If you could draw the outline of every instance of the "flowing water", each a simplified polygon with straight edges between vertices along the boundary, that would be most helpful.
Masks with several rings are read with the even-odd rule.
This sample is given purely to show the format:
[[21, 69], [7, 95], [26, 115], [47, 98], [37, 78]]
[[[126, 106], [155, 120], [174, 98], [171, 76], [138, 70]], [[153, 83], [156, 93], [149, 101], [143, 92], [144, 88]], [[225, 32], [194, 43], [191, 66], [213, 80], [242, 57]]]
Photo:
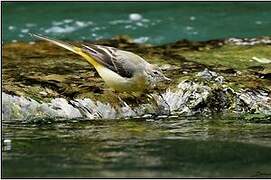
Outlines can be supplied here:
[[3, 177], [271, 177], [271, 155], [271, 128], [270, 124], [255, 124], [247, 123], [237, 118], [197, 118], [179, 117], [153, 120], [149, 119], [109, 120], [86, 120], [82, 119], [66, 120], [60, 120], [56, 123], [47, 123], [43, 124], [31, 123], [26, 124], [9, 121], [3, 121], [3, 134], [6, 141], [3, 152]]
[[94, 40], [106, 38], [110, 38], [117, 35], [128, 35], [135, 39], [135, 42], [144, 43], [160, 44], [168, 42], [174, 42], [181, 39], [198, 40], [206, 40], [219, 38], [236, 37], [252, 37], [270, 35], [271, 20], [271, 3], [220, 3], [167, 3], [163, 2], [151, 3], [146, 2], [138, 3], [79, 3], [72, 2], [68, 3], [5, 3], [3, 6], [3, 41], [19, 41], [34, 40], [26, 33], [30, 32], [39, 33], [53, 37], [76, 40]]
[[[270, 119], [259, 123], [251, 123], [240, 117], [177, 117], [172, 117], [152, 119], [144, 118], [120, 119], [84, 119], [46, 118], [23, 121], [8, 119], [2, 120], [2, 177], [271, 177], [271, 128]], [[3, 3], [3, 33], [2, 42], [33, 41], [26, 33], [33, 32], [64, 39], [77, 40], [94, 40], [112, 37], [118, 35], [130, 35], [137, 43], [144, 43], [161, 44], [185, 38], [192, 40], [205, 40], [230, 37], [252, 37], [270, 35], [271, 20], [271, 3], [148, 3], [38, 3], [10, 3]], [[36, 109], [24, 101], [14, 98], [24, 105], [23, 111]], [[6, 113], [16, 113], [12, 117], [16, 117], [17, 111], [6, 106]], [[10, 103], [16, 106], [15, 102]], [[56, 107], [55, 111], [60, 112]]]

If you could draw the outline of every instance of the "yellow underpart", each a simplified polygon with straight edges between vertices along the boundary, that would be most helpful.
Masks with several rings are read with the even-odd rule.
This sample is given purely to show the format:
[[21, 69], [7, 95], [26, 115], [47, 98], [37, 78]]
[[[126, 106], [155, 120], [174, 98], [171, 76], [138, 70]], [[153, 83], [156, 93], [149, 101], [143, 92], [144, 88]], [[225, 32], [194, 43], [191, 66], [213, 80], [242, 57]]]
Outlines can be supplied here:
[[79, 48], [75, 47], [74, 50], [80, 55], [88, 62], [94, 66], [95, 68], [96, 69], [100, 67], [101, 65], [102, 67], [104, 66], [99, 63], [93, 58], [89, 55], [85, 53]]

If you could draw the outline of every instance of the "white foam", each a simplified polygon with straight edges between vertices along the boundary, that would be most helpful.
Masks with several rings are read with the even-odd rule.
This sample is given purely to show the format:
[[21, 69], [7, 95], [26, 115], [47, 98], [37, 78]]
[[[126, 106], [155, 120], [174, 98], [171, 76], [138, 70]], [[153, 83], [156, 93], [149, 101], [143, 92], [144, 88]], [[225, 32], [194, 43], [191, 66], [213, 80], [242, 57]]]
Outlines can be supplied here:
[[87, 27], [94, 24], [90, 21], [84, 22], [86, 21], [75, 21], [71, 19], [66, 19], [62, 21], [53, 21], [52, 23], [52, 27], [45, 29], [44, 32], [48, 34], [48, 33], [61, 34], [66, 33], [70, 33], [81, 29]]
[[133, 21], [137, 21], [142, 20], [142, 15], [137, 13], [133, 13], [129, 14], [129, 19]]
[[200, 34], [196, 31], [192, 32], [192, 35], [196, 35]]
[[79, 27], [83, 27], [87, 24], [81, 21], [76, 21], [75, 24]]
[[130, 25], [125, 25], [124, 28], [126, 29], [130, 29], [135, 30], [137, 28], [135, 26], [128, 24]]
[[120, 20], [114, 20], [109, 22], [109, 24], [114, 25], [122, 24], [126, 24], [131, 23], [131, 20], [124, 20], [118, 19]]
[[27, 28], [38, 26], [36, 24], [32, 23], [26, 23], [26, 27], [29, 27]]
[[12, 31], [13, 29], [14, 31], [16, 27], [14, 26], [9, 26], [8, 29]]
[[261, 21], [255, 21], [255, 24], [260, 25], [264, 23]]
[[24, 33], [28, 33], [29, 31], [29, 29], [21, 29], [21, 32]]
[[192, 21], [196, 20], [196, 17], [192, 16], [191, 15], [189, 19]]
[[250, 39], [246, 38], [242, 39], [236, 38], [229, 38], [227, 41], [227, 42], [236, 44], [237, 45], [243, 45], [247, 46], [259, 44], [269, 44], [271, 43], [271, 39], [269, 38], [265, 38], [253, 39], [255, 38]]
[[63, 22], [66, 23], [70, 23], [74, 21], [73, 19], [64, 19]]
[[52, 25], [57, 26], [64, 24], [64, 22], [62, 21], [54, 21], [53, 20]]
[[149, 37], [138, 37], [140, 38], [135, 38], [133, 41], [136, 43], [144, 43], [149, 40]]
[[187, 31], [194, 29], [194, 28], [190, 26], [186, 26], [186, 30], [189, 30]]
[[139, 26], [143, 26], [143, 23], [141, 22], [137, 22], [136, 25]]
[[75, 31], [76, 29], [75, 27], [71, 26], [59, 27], [61, 26], [54, 26], [45, 30], [45, 33], [53, 33], [57, 34], [68, 33]]

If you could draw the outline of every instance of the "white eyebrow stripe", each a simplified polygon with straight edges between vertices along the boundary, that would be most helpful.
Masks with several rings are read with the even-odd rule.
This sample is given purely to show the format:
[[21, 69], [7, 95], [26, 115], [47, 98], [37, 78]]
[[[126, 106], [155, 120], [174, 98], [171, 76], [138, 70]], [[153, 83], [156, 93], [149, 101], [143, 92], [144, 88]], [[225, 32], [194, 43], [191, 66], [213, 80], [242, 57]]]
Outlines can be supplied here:
[[89, 47], [89, 46], [82, 44], [82, 46], [83, 46], [89, 50], [97, 54], [100, 53], [98, 52], [94, 49]]
[[102, 50], [109, 56], [110, 56], [111, 60], [113, 56], [113, 52], [109, 50], [109, 48], [99, 46], [98, 44], [96, 47]]
[[116, 55], [113, 53], [115, 53], [113, 49], [114, 48], [108, 47], [107, 49], [109, 50], [112, 55]]

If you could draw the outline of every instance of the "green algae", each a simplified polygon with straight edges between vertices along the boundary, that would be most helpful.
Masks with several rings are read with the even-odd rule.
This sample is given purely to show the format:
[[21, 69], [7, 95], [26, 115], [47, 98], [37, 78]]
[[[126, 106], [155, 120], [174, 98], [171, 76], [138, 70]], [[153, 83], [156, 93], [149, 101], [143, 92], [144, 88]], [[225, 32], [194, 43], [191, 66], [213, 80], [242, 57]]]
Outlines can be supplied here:
[[223, 46], [213, 49], [206, 48], [200, 51], [181, 51], [179, 52], [180, 54], [188, 59], [192, 60], [199, 63], [202, 63], [208, 66], [213, 66], [217, 67], [222, 66], [229, 68], [231, 68], [237, 70], [247, 70], [255, 66], [261, 66], [265, 69], [269, 66], [270, 68], [270, 65], [261, 63], [254, 60], [253, 61], [253, 57], [264, 58], [270, 58], [271, 56], [271, 46], [269, 45], [263, 45], [263, 44], [251, 46], [243, 46], [231, 44], [227, 44]]

